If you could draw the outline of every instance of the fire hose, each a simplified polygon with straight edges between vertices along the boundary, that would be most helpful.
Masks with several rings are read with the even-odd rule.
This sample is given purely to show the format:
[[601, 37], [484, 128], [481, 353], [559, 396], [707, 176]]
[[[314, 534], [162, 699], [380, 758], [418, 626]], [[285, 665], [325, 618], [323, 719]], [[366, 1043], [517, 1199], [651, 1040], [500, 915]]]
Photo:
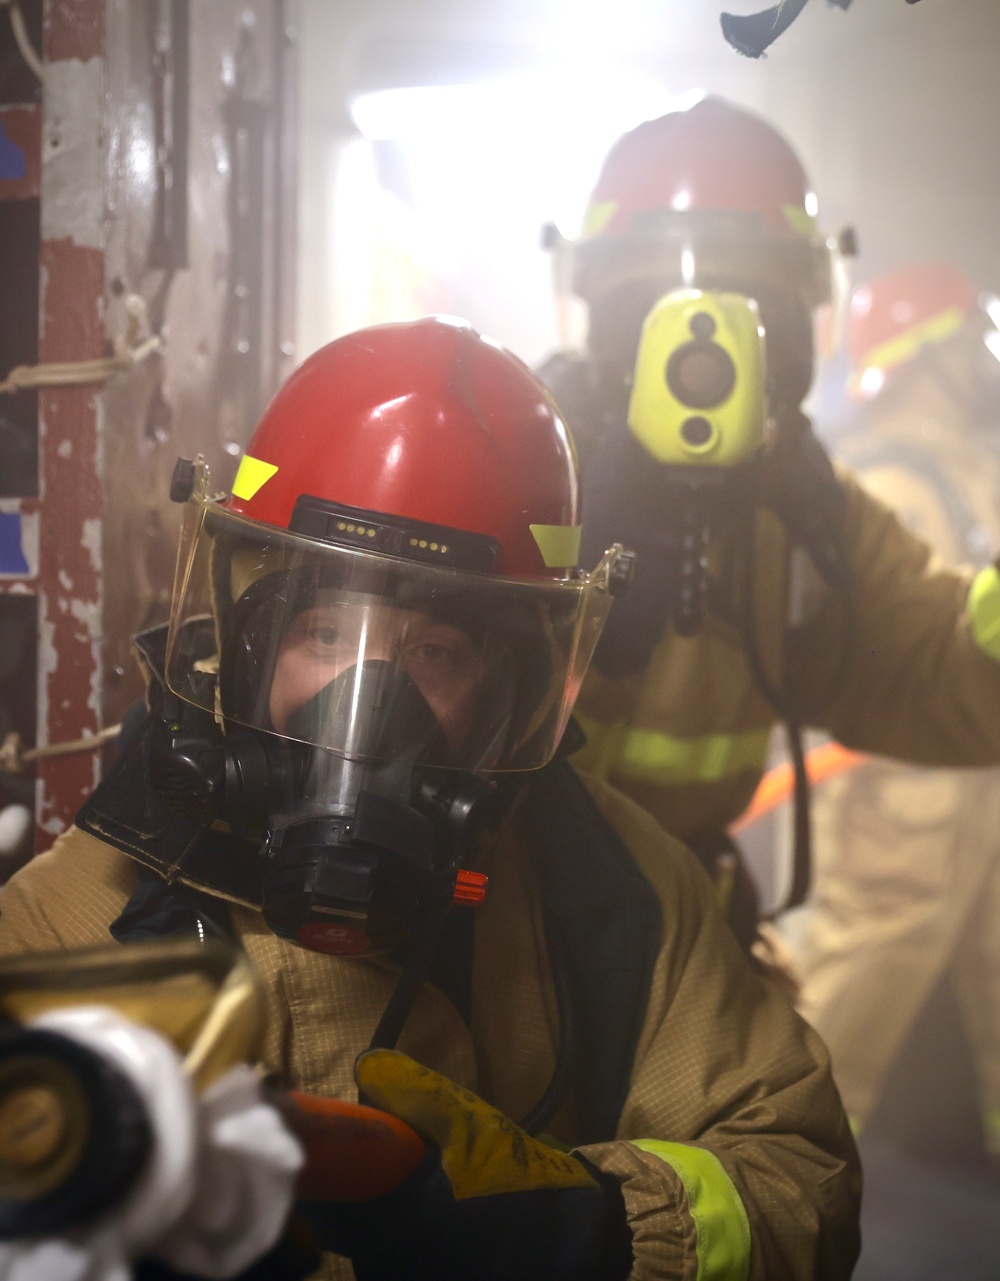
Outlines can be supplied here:
[[415, 1170], [428, 1151], [423, 1140], [404, 1122], [373, 1108], [291, 1089], [265, 1081], [253, 1068], [261, 1026], [262, 998], [248, 964], [236, 950], [214, 940], [204, 945], [185, 940], [127, 945], [87, 952], [17, 958], [0, 964], [0, 1277], [124, 1277], [136, 1259], [150, 1257], [196, 1275], [234, 1275], [268, 1251], [284, 1233], [295, 1201], [364, 1201], [394, 1189]]

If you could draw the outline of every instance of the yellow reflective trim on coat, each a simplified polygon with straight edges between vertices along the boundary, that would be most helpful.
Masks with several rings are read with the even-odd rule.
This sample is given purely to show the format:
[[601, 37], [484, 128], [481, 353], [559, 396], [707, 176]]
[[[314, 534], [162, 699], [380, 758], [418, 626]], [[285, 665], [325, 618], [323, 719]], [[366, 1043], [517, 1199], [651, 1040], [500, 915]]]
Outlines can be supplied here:
[[714, 734], [688, 738], [682, 738], [651, 730], [631, 728], [623, 737], [616, 768], [618, 772], [631, 778], [666, 784], [684, 784], [693, 782], [714, 783], [747, 770], [762, 769], [766, 763], [770, 729], [731, 734]]
[[995, 566], [991, 565], [981, 570], [974, 579], [969, 592], [968, 605], [973, 635], [978, 646], [994, 661], [1000, 662], [1000, 574]]
[[688, 1207], [696, 1228], [697, 1281], [746, 1281], [750, 1267], [751, 1233], [745, 1208], [735, 1187], [718, 1158], [704, 1149], [682, 1144], [656, 1140], [637, 1140], [633, 1145], [667, 1163], [679, 1177], [687, 1195]]
[[278, 470], [277, 466], [244, 454], [232, 486], [232, 494], [236, 497], [247, 501], [253, 498], [260, 489]]
[[741, 733], [680, 737], [653, 730], [630, 728], [624, 721], [602, 722], [577, 710], [574, 714], [588, 741], [574, 756], [576, 763], [593, 776], [607, 780], [614, 774], [664, 785], [682, 785], [694, 782], [716, 783], [748, 770], [763, 770], [766, 763], [770, 732], [768, 728]]

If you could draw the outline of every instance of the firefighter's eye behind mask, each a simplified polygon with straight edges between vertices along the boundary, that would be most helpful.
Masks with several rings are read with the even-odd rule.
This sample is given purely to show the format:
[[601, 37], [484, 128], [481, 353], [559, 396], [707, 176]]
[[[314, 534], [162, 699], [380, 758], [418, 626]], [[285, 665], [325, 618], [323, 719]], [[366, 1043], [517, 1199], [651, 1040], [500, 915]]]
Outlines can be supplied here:
[[[355, 761], [407, 760], [410, 764], [476, 771], [535, 768], [552, 757], [607, 610], [607, 594], [585, 579], [556, 583], [517, 582], [330, 545], [248, 522], [210, 504], [191, 503], [188, 520], [198, 522], [179, 563], [167, 664], [167, 680], [174, 693], [232, 723], [310, 744]], [[215, 627], [215, 646], [207, 643], [206, 632]]]
[[[495, 675], [509, 665], [509, 657], [469, 631], [416, 608], [394, 607], [371, 595], [320, 588], [309, 594], [310, 602], [291, 618], [274, 646], [271, 636], [255, 634], [252, 624], [237, 631], [229, 654], [236, 669], [232, 683], [223, 683], [224, 714], [306, 743], [334, 746], [352, 759], [394, 759], [410, 753], [423, 763], [446, 765], [463, 758], [476, 722], [477, 703], [489, 672]], [[239, 668], [243, 666], [264, 677], [255, 685]], [[263, 604], [257, 612], [271, 622], [275, 611]], [[262, 653], [264, 662], [253, 661], [253, 650]], [[282, 589], [263, 581], [263, 591]]]

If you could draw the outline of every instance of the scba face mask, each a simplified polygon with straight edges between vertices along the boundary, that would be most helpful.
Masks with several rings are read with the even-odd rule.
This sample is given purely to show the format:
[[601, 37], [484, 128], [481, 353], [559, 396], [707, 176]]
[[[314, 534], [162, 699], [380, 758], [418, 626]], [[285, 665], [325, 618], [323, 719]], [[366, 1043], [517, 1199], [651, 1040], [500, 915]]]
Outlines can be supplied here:
[[453, 569], [443, 571], [350, 547], [333, 546], [243, 519], [201, 496], [189, 502], [165, 674], [175, 719], [161, 737], [159, 778], [179, 805], [201, 803], [204, 820], [222, 822], [265, 848], [264, 915], [274, 932], [317, 950], [356, 954], [390, 950], [405, 940], [431, 900], [451, 900], [459, 857], [496, 787], [486, 775], [537, 768], [553, 756], [606, 612], [613, 553], [593, 574], [555, 582], [518, 581]]

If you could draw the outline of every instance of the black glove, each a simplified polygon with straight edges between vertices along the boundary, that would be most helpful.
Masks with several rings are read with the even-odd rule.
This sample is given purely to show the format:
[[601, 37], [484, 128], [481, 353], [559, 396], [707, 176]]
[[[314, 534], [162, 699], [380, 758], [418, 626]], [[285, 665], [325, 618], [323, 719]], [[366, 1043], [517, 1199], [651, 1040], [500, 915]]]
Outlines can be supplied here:
[[[284, 1234], [268, 1252], [233, 1279], [233, 1281], [303, 1281], [317, 1271], [322, 1262], [321, 1254], [310, 1227], [293, 1215]], [[137, 1262], [132, 1269], [132, 1281], [205, 1281], [189, 1273], [182, 1273], [157, 1260], [147, 1258]]]

